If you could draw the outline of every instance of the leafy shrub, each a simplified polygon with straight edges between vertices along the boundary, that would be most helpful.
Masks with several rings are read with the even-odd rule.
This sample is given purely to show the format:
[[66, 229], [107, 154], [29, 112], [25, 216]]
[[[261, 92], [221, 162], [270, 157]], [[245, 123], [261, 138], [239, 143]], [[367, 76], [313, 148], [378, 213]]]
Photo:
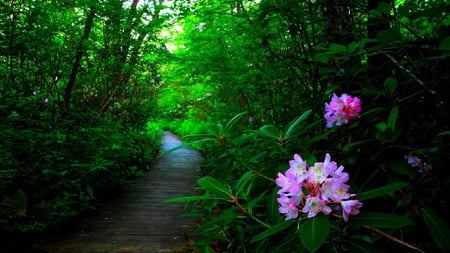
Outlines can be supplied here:
[[121, 184], [127, 184], [146, 169], [153, 160], [160, 146], [162, 131], [149, 125], [146, 129], [136, 126], [124, 125], [101, 116], [95, 112], [75, 112], [68, 115], [61, 115], [58, 111], [58, 106], [50, 97], [48, 102], [34, 96], [21, 97], [16, 94], [4, 94], [1, 99], [4, 106], [0, 108], [2, 144], [0, 146], [1, 153], [0, 186], [1, 195], [0, 204], [0, 230], [12, 232], [40, 231], [70, 222], [74, 218], [94, 208], [100, 192], [106, 188]]
[[[205, 146], [206, 161], [204, 167], [205, 176], [196, 182], [204, 194], [171, 199], [166, 202], [185, 202], [191, 216], [199, 217], [200, 223], [195, 232], [198, 236], [192, 245], [202, 252], [226, 251], [233, 252], [374, 252], [385, 251], [408, 252], [408, 248], [420, 251], [445, 251], [450, 249], [448, 221], [445, 215], [448, 211], [448, 198], [444, 197], [448, 189], [449, 175], [447, 170], [446, 147], [444, 141], [448, 134], [446, 126], [429, 137], [428, 142], [414, 137], [408, 127], [423, 116], [416, 115], [415, 121], [404, 121], [410, 117], [403, 103], [389, 107], [379, 106], [371, 101], [371, 96], [364, 96], [361, 116], [346, 124], [327, 128], [323, 115], [313, 115], [309, 109], [283, 128], [275, 125], [263, 125], [259, 129], [240, 132], [236, 126], [245, 124], [242, 113], [235, 116], [224, 127], [220, 124], [210, 130], [210, 134], [196, 135], [204, 139], [195, 140], [212, 143]], [[301, 154], [309, 166], [322, 159], [325, 153], [331, 153], [339, 164], [343, 164], [350, 177], [349, 186], [363, 204], [358, 212], [350, 210], [346, 211], [353, 214], [346, 223], [339, 209], [333, 209], [309, 218], [300, 210], [297, 217], [284, 221], [280, 210], [279, 188], [275, 183], [275, 177], [289, 168], [289, 161], [295, 153]], [[306, 188], [302, 188], [302, 194], [312, 194]], [[388, 96], [389, 90], [377, 95]]]

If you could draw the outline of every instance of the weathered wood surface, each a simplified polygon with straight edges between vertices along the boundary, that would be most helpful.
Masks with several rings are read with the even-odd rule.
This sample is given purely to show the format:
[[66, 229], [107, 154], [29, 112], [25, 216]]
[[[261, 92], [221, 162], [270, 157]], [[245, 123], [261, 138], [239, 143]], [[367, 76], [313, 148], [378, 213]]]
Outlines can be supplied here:
[[[47, 241], [37, 245], [39, 252], [58, 253], [76, 253], [137, 252], [141, 253], [146, 252], [150, 253], [167, 252], [184, 252], [186, 241], [185, 235], [194, 227], [195, 221], [191, 219], [180, 217], [183, 212], [183, 204], [179, 203], [171, 204], [162, 203], [163, 200], [174, 197], [192, 195], [195, 190], [195, 182], [200, 174], [201, 155], [197, 152], [186, 148], [182, 148], [158, 160], [151, 170], [147, 172], [146, 176], [138, 180], [136, 185], [106, 204], [99, 210], [98, 215], [89, 218], [79, 231], [61, 240]], [[164, 132], [162, 149], [167, 150], [181, 144], [180, 140], [172, 133]]]

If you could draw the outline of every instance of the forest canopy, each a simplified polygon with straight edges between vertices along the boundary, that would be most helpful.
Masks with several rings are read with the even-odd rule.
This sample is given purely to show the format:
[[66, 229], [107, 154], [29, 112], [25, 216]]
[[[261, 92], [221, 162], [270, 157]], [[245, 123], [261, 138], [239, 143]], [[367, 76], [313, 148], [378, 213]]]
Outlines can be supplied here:
[[[122, 184], [127, 184], [150, 168], [159, 153], [162, 130], [169, 130], [183, 137], [185, 142], [204, 153], [203, 177], [197, 182], [206, 195], [172, 200], [200, 207], [186, 210], [201, 220], [193, 247], [208, 252], [366, 252], [389, 251], [448, 252], [450, 248], [448, 222], [449, 202], [448, 142], [450, 133], [448, 88], [450, 59], [450, 2], [441, 0], [414, 1], [410, 0], [241, 0], [78, 0], [62, 1], [8, 0], [0, 3], [0, 230], [7, 235], [53, 230], [94, 209], [106, 191]], [[308, 171], [323, 163], [329, 165], [326, 180], [336, 183], [345, 194], [339, 197], [321, 191], [325, 181], [313, 183], [304, 178], [289, 178], [291, 162]], [[314, 198], [320, 209], [306, 208]], [[287, 190], [286, 182], [297, 185], [297, 191]]]

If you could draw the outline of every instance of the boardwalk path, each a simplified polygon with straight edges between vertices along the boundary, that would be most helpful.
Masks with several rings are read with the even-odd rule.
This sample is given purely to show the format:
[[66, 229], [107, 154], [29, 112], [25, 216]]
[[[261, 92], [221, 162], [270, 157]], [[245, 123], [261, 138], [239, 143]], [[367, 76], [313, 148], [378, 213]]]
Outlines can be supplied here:
[[[198, 152], [184, 148], [176, 151], [160, 159], [144, 177], [139, 179], [137, 185], [104, 206], [96, 216], [89, 218], [83, 230], [76, 233], [61, 241], [45, 243], [39, 247], [43, 252], [56, 253], [88, 253], [137, 252], [141, 253], [176, 252], [181, 252], [185, 243], [185, 233], [194, 226], [194, 220], [180, 217], [183, 212], [183, 204], [163, 204], [163, 200], [174, 197], [192, 195], [194, 190], [196, 180], [199, 176], [199, 164], [202, 158]], [[165, 131], [163, 139], [163, 151], [181, 145], [181, 140], [171, 133]]]

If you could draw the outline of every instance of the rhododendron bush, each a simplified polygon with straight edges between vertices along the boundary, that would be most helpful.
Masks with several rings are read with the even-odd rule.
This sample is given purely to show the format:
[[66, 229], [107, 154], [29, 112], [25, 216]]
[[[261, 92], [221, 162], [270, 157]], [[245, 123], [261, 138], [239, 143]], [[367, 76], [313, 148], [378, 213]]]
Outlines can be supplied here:
[[[417, 199], [421, 194], [426, 194], [428, 184], [438, 179], [433, 176], [434, 168], [431, 155], [419, 156], [422, 152], [412, 150], [405, 154], [404, 146], [394, 146], [400, 135], [402, 126], [398, 121], [400, 112], [397, 106], [390, 108], [374, 108], [361, 97], [343, 93], [339, 96], [334, 93], [326, 97], [320, 114], [315, 117], [312, 110], [307, 110], [282, 127], [267, 123], [254, 130], [245, 130], [245, 123], [250, 117], [247, 112], [239, 113], [223, 125], [219, 124], [211, 129], [210, 133], [185, 137], [188, 141], [191, 137], [196, 144], [203, 143], [203, 147], [207, 152], [204, 170], [207, 175], [196, 181], [203, 195], [179, 197], [167, 200], [167, 202], [185, 202], [192, 216], [199, 218], [198, 228], [193, 232], [198, 236], [193, 242], [193, 247], [211, 252], [342, 252], [382, 252], [386, 247], [397, 252], [406, 252], [410, 249], [421, 252], [425, 244], [415, 242], [415, 235], [420, 236], [425, 228], [436, 243], [436, 248], [444, 249], [449, 245], [440, 239], [448, 238], [446, 221], [438, 215], [431, 202]], [[417, 224], [422, 224], [420, 229], [414, 230]], [[402, 232], [415, 230], [411, 235]]]

